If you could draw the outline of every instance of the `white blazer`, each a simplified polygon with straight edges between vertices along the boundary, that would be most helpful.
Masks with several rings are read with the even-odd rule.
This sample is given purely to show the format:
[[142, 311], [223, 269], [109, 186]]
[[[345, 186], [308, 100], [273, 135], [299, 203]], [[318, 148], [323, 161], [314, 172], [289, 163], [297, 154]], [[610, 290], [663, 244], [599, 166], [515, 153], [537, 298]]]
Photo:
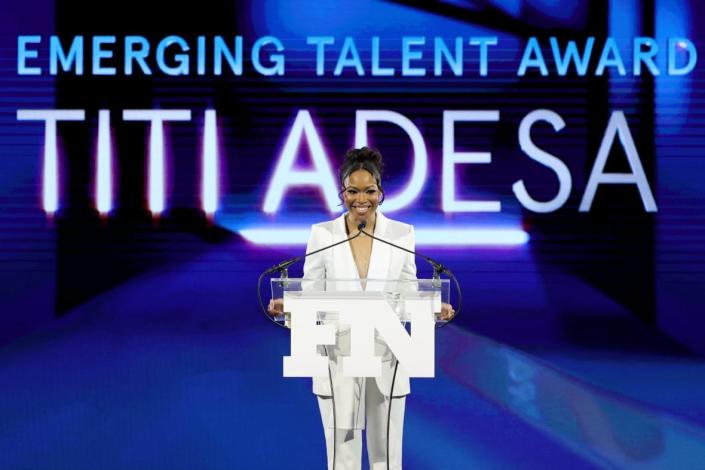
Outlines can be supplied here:
[[[304, 265], [304, 278], [311, 279], [359, 279], [359, 274], [352, 253], [350, 243], [344, 243], [307, 258]], [[389, 279], [416, 280], [416, 267], [414, 255], [377, 241], [373, 240], [367, 279]], [[413, 251], [415, 250], [414, 226], [389, 219], [377, 210], [376, 224], [374, 230], [374, 235]], [[333, 220], [312, 225], [306, 252], [310, 252], [348, 238], [345, 225], [345, 214]], [[385, 344], [380, 342], [386, 352], [383, 357], [381, 377], [375, 379], [381, 395], [389, 396], [393, 376], [394, 362]], [[336, 364], [331, 363], [331, 370], [336, 399], [336, 407], [343, 402], [337, 398], [347, 396], [360, 379], [344, 377], [338, 373]], [[400, 363], [394, 383], [393, 397], [410, 394], [409, 378]], [[330, 382], [328, 377], [314, 377], [313, 382], [313, 391], [316, 395], [331, 396]], [[366, 290], [380, 290], [384, 286], [368, 284]], [[356, 283], [356, 287], [362, 290], [362, 286]]]

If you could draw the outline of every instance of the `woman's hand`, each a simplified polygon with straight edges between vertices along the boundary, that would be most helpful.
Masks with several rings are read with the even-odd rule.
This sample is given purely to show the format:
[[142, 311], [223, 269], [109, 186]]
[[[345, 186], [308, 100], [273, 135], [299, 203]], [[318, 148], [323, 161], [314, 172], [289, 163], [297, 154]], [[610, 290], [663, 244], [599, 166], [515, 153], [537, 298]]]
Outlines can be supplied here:
[[267, 310], [270, 316], [274, 316], [283, 315], [283, 298], [278, 298], [276, 299], [271, 299], [268, 306]]
[[442, 303], [442, 306], [440, 315], [440, 319], [445, 321], [449, 321], [454, 318], [455, 314], [455, 311], [451, 305], [447, 303]]

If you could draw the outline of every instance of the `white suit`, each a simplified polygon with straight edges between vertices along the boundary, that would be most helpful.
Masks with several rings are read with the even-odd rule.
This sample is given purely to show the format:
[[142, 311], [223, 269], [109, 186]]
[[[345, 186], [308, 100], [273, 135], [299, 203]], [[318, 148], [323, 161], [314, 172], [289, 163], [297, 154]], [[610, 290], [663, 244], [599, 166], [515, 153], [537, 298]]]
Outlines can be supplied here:
[[[370, 379], [343, 377], [339, 372], [339, 361], [329, 346], [330, 368], [334, 390], [336, 425], [336, 470], [360, 468], [361, 450], [361, 431], [365, 426], [366, 416], [368, 453], [372, 468], [386, 469], [386, 435], [388, 399], [391, 390], [395, 361], [385, 344], [379, 338], [375, 348], [382, 357], [382, 373], [380, 377]], [[305, 259], [304, 279], [360, 279], [352, 253], [350, 243], [344, 243]], [[416, 280], [416, 269], [414, 255], [377, 241], [373, 241], [367, 279], [387, 279]], [[390, 468], [401, 469], [401, 447], [405, 398], [410, 393], [409, 378], [400, 364], [394, 382], [392, 416], [390, 430]], [[413, 251], [415, 247], [413, 226], [386, 218], [378, 209], [373, 235]], [[313, 225], [311, 231], [306, 252], [311, 252], [352, 236], [346, 233], [345, 215], [341, 215], [338, 219]], [[332, 463], [333, 439], [333, 427], [330, 377], [314, 377], [313, 382], [313, 392], [318, 396], [327, 442], [329, 469]], [[381, 290], [383, 286], [376, 283], [368, 283], [366, 290]], [[349, 334], [349, 330], [338, 334], [338, 341], [340, 345], [342, 335]], [[351, 283], [355, 289], [364, 289], [359, 283]]]

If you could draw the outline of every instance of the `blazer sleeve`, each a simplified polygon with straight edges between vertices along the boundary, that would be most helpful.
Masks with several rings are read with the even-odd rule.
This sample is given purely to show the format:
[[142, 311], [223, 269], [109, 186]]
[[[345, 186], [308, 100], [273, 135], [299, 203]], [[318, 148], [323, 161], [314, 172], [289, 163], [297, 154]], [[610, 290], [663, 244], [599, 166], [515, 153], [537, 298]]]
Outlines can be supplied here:
[[[400, 275], [401, 280], [417, 280], [417, 272], [415, 260], [415, 255], [409, 253], [405, 253], [405, 259], [402, 267], [401, 276]], [[409, 232], [407, 235], [407, 240], [406, 248], [412, 251], [415, 251], [415, 235], [413, 226], [409, 226]]]
[[[307, 279], [313, 279], [318, 280], [326, 278], [325, 255], [325, 251], [305, 258], [303, 270], [303, 277]], [[321, 228], [313, 225], [310, 232], [306, 250], [306, 254], [323, 247], [324, 240]]]

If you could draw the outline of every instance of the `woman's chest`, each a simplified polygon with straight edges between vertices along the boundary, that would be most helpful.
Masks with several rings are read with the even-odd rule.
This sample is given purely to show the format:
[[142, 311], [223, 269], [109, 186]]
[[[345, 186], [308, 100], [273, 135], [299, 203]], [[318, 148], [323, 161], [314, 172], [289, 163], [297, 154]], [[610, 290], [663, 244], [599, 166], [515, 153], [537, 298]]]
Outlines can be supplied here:
[[367, 237], [359, 237], [350, 241], [349, 246], [358, 275], [361, 278], [367, 278], [369, 273], [369, 269], [371, 261], [372, 251], [372, 246], [373, 242], [371, 238]]

